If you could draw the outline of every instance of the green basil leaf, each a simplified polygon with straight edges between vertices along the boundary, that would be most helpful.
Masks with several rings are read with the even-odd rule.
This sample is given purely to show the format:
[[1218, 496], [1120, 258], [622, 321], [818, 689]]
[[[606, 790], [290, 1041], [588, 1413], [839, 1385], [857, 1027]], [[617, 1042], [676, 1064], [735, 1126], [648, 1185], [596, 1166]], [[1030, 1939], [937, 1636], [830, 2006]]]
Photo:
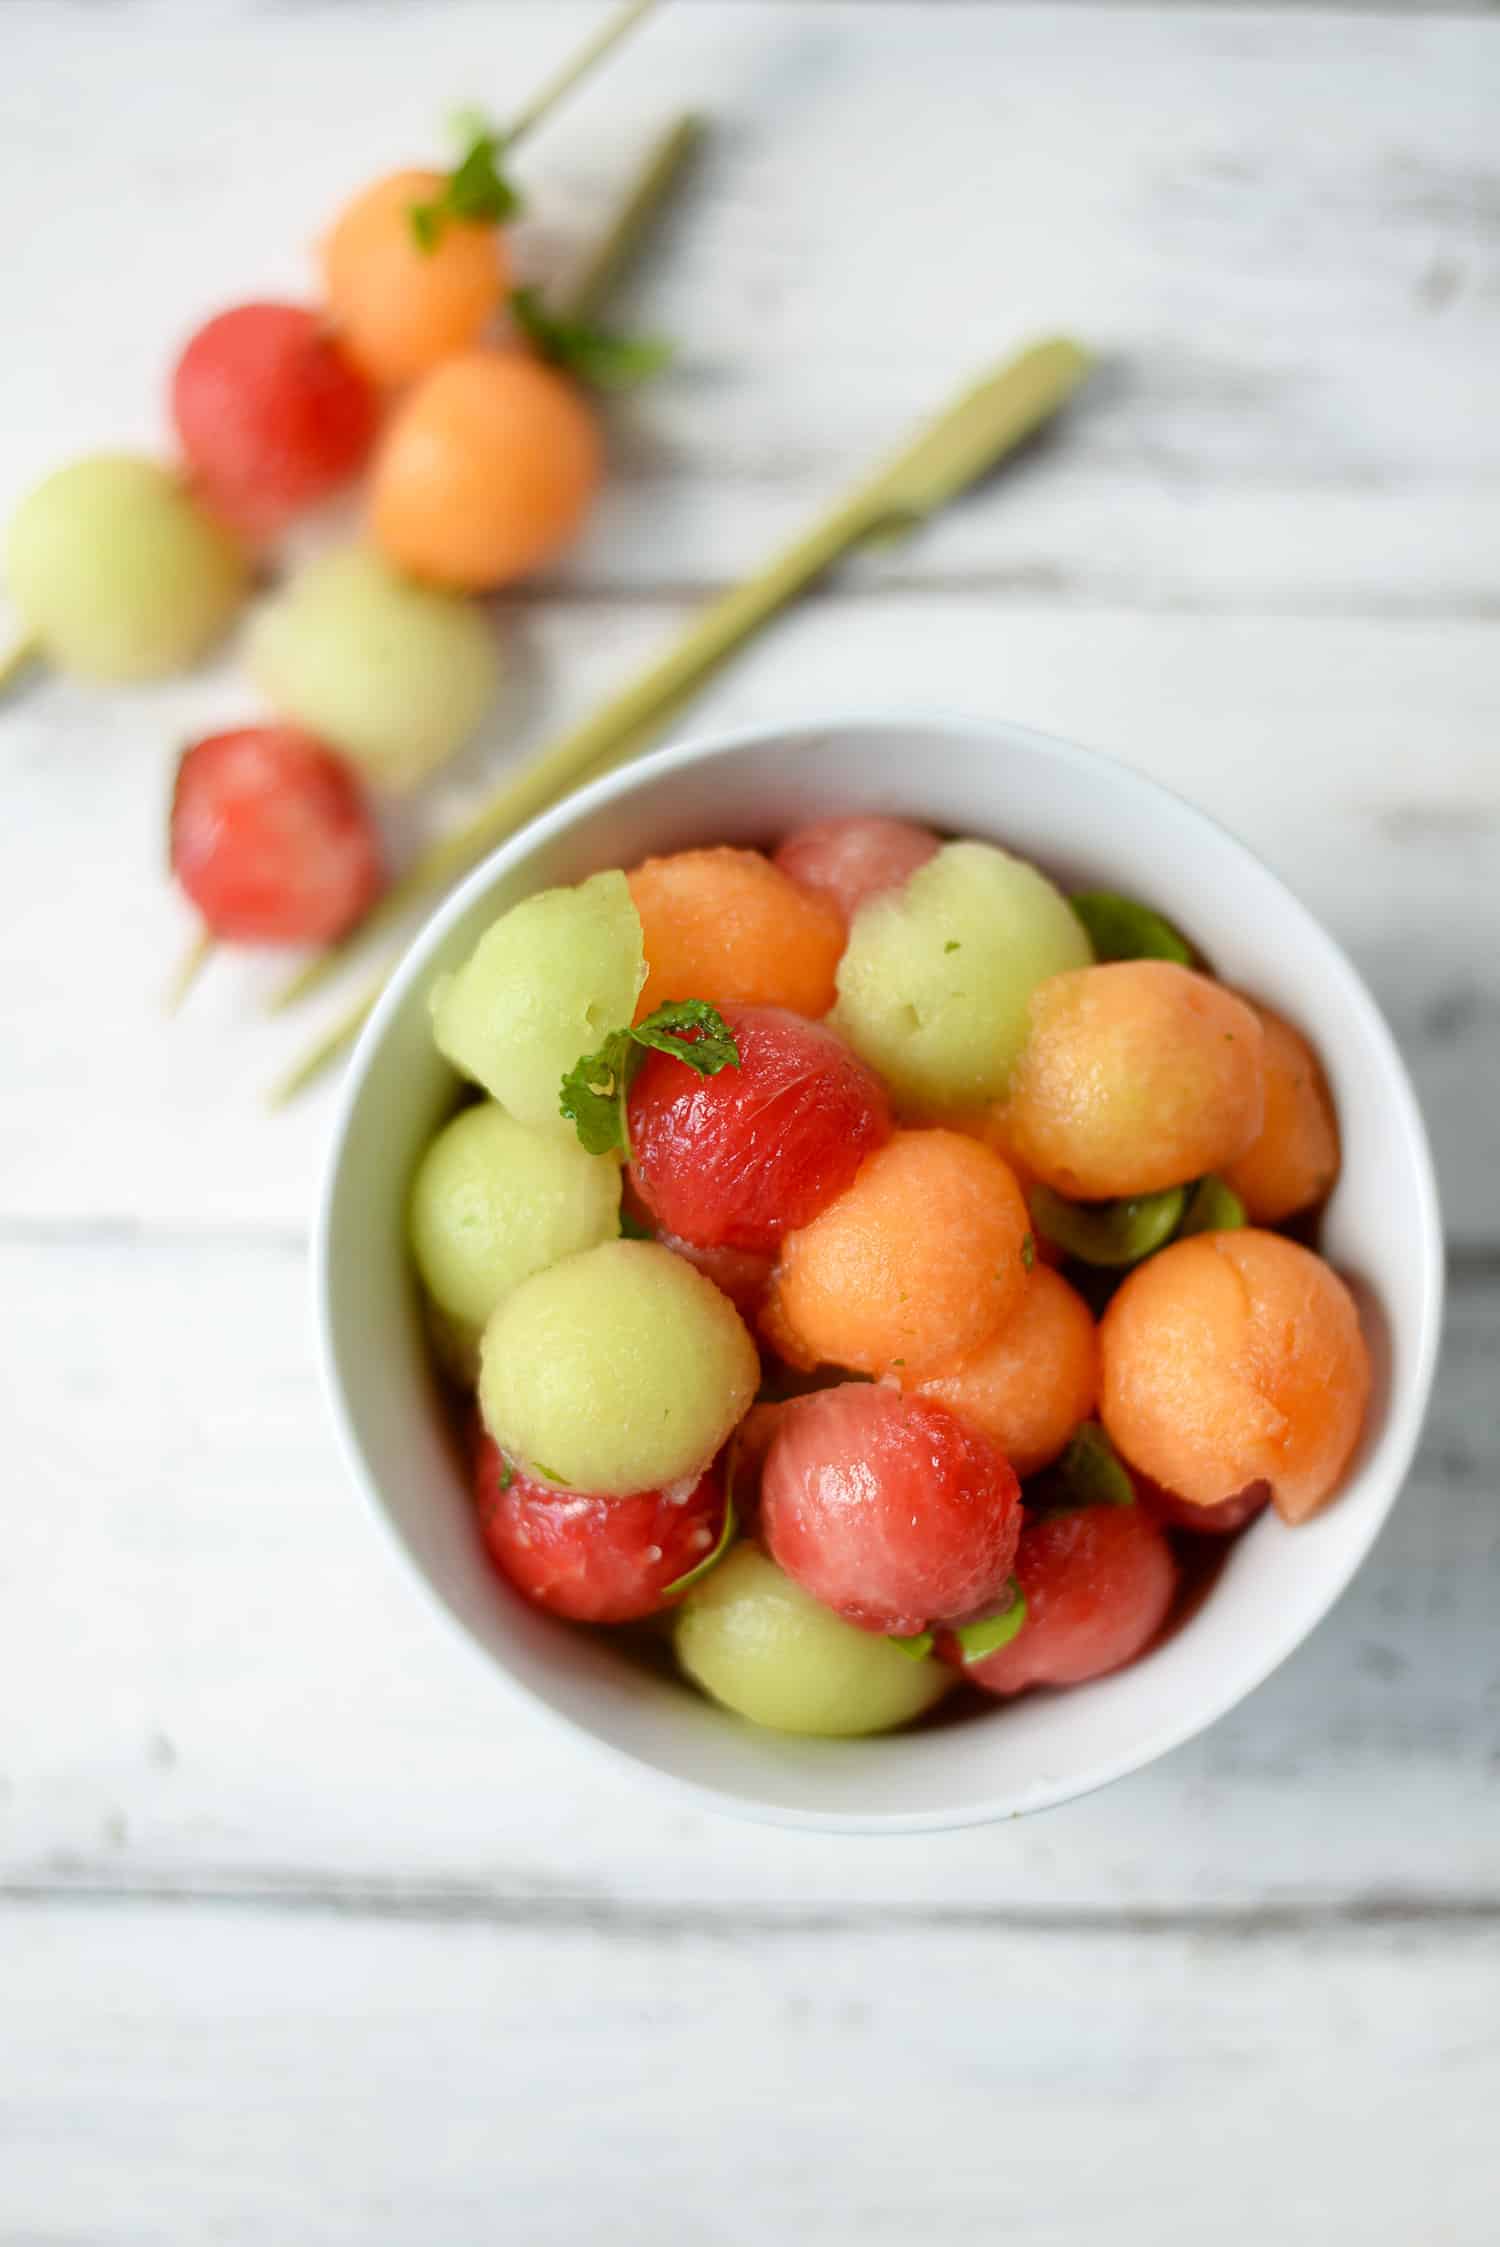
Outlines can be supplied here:
[[1123, 1507], [1135, 1504], [1135, 1487], [1102, 1426], [1087, 1420], [1077, 1429], [1059, 1459], [1028, 1483], [1025, 1500], [1033, 1510], [1055, 1512], [1105, 1504]]
[[966, 1664], [977, 1661], [997, 1651], [1012, 1641], [1023, 1627], [1027, 1618], [1027, 1604], [1018, 1580], [1012, 1576], [1010, 1583], [1012, 1597], [1008, 1606], [996, 1614], [959, 1627], [952, 1632]]
[[711, 1551], [698, 1564], [667, 1586], [661, 1595], [663, 1601], [678, 1598], [705, 1577], [725, 1556], [734, 1540], [737, 1528], [737, 1519], [733, 1499], [733, 1473], [731, 1467], [726, 1473], [724, 1518], [719, 1538]]
[[1050, 1241], [1081, 1262], [1105, 1268], [1123, 1268], [1139, 1262], [1169, 1241], [1180, 1223], [1186, 1204], [1186, 1189], [1178, 1187], [1156, 1194], [1100, 1203], [1071, 1202], [1045, 1186], [1035, 1185], [1028, 1190], [1028, 1203], [1035, 1227]]
[[1247, 1214], [1241, 1198], [1218, 1176], [1209, 1174], [1198, 1181], [1191, 1193], [1178, 1229], [1178, 1237], [1185, 1238], [1201, 1233], [1242, 1228], [1247, 1224]]
[[1155, 910], [1120, 894], [1102, 890], [1078, 893], [1068, 901], [1087, 932], [1099, 963], [1138, 959], [1160, 959], [1190, 966], [1193, 956], [1191, 948], [1174, 926]]

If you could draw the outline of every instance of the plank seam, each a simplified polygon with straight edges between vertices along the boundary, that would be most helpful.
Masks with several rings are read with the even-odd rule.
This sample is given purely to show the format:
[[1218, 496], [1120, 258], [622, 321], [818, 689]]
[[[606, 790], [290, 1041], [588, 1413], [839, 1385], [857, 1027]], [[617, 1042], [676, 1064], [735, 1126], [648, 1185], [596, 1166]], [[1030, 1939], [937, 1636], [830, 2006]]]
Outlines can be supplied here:
[[1220, 1907], [1181, 1906], [1114, 1908], [959, 1905], [787, 1906], [614, 1899], [576, 1894], [514, 1893], [461, 1885], [330, 1884], [308, 1874], [252, 1883], [213, 1875], [196, 1881], [101, 1881], [60, 1874], [0, 1882], [0, 1909], [99, 1909], [149, 1911], [229, 1911], [274, 1917], [347, 1919], [665, 1941], [682, 1937], [732, 1941], [744, 1935], [791, 1940], [838, 1934], [876, 1937], [912, 1933], [1042, 1937], [1211, 1938], [1231, 1943], [1404, 1931], [1492, 1931], [1500, 1926], [1500, 1894], [1474, 1892], [1449, 1895], [1375, 1890], [1334, 1898], [1258, 1902]]

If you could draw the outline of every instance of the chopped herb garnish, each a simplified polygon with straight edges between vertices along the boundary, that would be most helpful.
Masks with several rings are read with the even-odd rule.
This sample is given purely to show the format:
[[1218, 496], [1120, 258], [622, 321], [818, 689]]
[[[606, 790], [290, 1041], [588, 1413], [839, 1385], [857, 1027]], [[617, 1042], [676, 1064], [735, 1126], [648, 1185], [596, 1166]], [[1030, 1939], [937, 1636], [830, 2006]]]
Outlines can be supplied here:
[[499, 1490], [503, 1493], [511, 1487], [515, 1479], [515, 1470], [513, 1464], [507, 1456], [501, 1453], [500, 1460]]
[[998, 1613], [956, 1628], [953, 1634], [966, 1664], [985, 1658], [1009, 1643], [1019, 1632], [1027, 1619], [1027, 1602], [1017, 1579], [1013, 1576], [1009, 1581], [1010, 1599], [1006, 1607]]
[[457, 166], [447, 174], [437, 195], [428, 201], [411, 204], [408, 214], [413, 236], [424, 253], [431, 253], [437, 246], [447, 225], [455, 223], [499, 223], [514, 215], [521, 207], [521, 196], [499, 167], [506, 138], [484, 119], [467, 112], [458, 122], [465, 139], [464, 152]]
[[628, 1148], [623, 1109], [630, 1082], [645, 1047], [668, 1053], [698, 1073], [708, 1077], [740, 1062], [735, 1039], [720, 1014], [709, 1002], [691, 999], [658, 1007], [639, 1024], [612, 1032], [598, 1052], [583, 1057], [562, 1079], [559, 1098], [560, 1113], [574, 1124], [580, 1141], [589, 1153], [600, 1154]]
[[961, 948], [960, 940], [956, 940], [950, 939], [945, 942], [944, 949], [945, 954], [951, 954], [957, 951]]
[[517, 325], [539, 355], [589, 387], [613, 392], [631, 387], [658, 373], [672, 358], [672, 345], [663, 338], [623, 336], [588, 321], [549, 310], [537, 288], [522, 285], [511, 293], [510, 308]]
[[724, 1558], [734, 1540], [738, 1525], [733, 1499], [733, 1470], [726, 1477], [724, 1512], [720, 1535], [710, 1552], [692, 1568], [668, 1585], [660, 1595], [663, 1601], [678, 1598], [706, 1576]]
[[1190, 966], [1192, 958], [1191, 948], [1178, 930], [1154, 909], [1115, 892], [1095, 891], [1076, 894], [1069, 900], [1074, 913], [1084, 926], [1098, 962], [1153, 958]]

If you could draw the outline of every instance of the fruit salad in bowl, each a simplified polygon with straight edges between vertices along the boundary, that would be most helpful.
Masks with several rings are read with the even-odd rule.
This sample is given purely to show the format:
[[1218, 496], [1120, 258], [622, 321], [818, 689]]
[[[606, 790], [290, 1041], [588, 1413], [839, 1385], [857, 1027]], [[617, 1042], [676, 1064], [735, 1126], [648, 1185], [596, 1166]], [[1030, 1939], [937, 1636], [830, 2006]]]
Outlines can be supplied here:
[[1346, 962], [1268, 873], [1194, 812], [1129, 773], [1015, 729], [856, 721], [768, 732], [654, 758], [539, 821], [470, 881], [414, 947], [356, 1055], [324, 1206], [318, 1285], [331, 1386], [356, 1466], [430, 1585], [498, 1664], [581, 1730], [729, 1807], [810, 1823], [905, 1827], [995, 1816], [1069, 1796], [1155, 1755], [1237, 1700], [1303, 1636], [1352, 1572], [1401, 1482], [1430, 1376], [1440, 1292], [1439, 1230], [1422, 1128], [1390, 1039]]

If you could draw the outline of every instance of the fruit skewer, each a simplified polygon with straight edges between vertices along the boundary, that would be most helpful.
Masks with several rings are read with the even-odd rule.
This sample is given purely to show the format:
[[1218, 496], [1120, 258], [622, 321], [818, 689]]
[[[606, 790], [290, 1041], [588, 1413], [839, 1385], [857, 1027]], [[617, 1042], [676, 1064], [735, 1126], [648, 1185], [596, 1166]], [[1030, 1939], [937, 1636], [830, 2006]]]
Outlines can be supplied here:
[[[1085, 350], [1069, 338], [1052, 338], [1031, 346], [971, 387], [753, 579], [715, 601], [676, 643], [591, 715], [507, 778], [459, 829], [427, 846], [350, 937], [313, 961], [283, 998], [310, 992], [336, 971], [354, 947], [441, 891], [530, 817], [648, 745], [688, 696], [758, 629], [864, 540], [891, 529], [909, 529], [956, 497], [1017, 449], [1060, 410], [1083, 381], [1090, 363]], [[281, 1105], [302, 1089], [356, 1036], [384, 987], [387, 968], [272, 1091], [272, 1105]]]

